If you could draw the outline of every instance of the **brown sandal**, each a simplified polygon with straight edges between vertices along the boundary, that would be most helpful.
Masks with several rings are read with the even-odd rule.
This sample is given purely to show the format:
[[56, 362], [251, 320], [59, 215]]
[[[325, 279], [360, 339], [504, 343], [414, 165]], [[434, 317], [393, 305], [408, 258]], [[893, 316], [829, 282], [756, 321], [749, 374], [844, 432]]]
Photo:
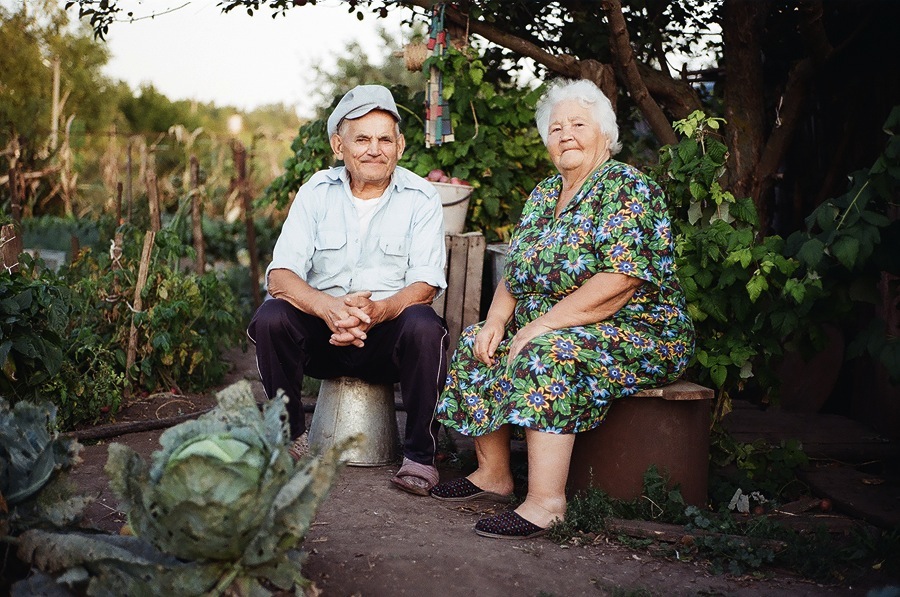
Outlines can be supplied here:
[[404, 458], [403, 463], [400, 469], [394, 477], [390, 479], [392, 483], [402, 490], [413, 495], [424, 496], [428, 496], [430, 490], [439, 482], [439, 473], [435, 467], [423, 464]]

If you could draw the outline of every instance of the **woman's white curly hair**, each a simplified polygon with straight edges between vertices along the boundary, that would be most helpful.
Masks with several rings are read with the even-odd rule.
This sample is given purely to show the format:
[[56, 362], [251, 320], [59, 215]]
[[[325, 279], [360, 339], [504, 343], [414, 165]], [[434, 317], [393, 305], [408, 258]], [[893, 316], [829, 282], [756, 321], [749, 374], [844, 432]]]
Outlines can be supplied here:
[[535, 117], [538, 130], [545, 146], [548, 140], [550, 116], [554, 107], [560, 102], [568, 100], [578, 100], [584, 107], [589, 108], [602, 133], [610, 142], [610, 155], [617, 153], [622, 147], [618, 140], [619, 132], [614, 111], [610, 101], [605, 95], [593, 82], [586, 80], [563, 80], [553, 82], [538, 102]]

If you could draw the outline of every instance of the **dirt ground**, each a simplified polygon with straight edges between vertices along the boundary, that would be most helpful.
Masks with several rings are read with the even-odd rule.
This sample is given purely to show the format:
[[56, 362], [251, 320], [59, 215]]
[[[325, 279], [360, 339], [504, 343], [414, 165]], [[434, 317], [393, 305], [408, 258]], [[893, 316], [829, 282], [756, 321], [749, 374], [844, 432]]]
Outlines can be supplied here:
[[[824, 596], [865, 595], [873, 588], [900, 582], [874, 577], [857, 586], [821, 586], [781, 572], [768, 573], [766, 578], [714, 575], [700, 562], [653, 556], [601, 538], [591, 545], [559, 545], [546, 538], [524, 541], [503, 541], [479, 537], [472, 531], [476, 520], [492, 508], [464, 506], [450, 507], [426, 497], [416, 497], [397, 490], [387, 480], [398, 470], [397, 465], [367, 468], [346, 467], [320, 510], [303, 547], [309, 555], [302, 572], [324, 596], [439, 595], [478, 595], [488, 597], [514, 594], [531, 595], [723, 595]], [[86, 443], [82, 462], [70, 476], [82, 491], [97, 498], [88, 511], [88, 524], [116, 533], [125, 521], [108, 487], [104, 469], [109, 442], [127, 443], [148, 459], [158, 447], [159, 429]], [[211, 396], [178, 397], [161, 395], [145, 398], [119, 415], [118, 421], [150, 419], [203, 410], [214, 404]], [[228, 356], [234, 366], [223, 386], [243, 378], [252, 380], [260, 397], [252, 346], [248, 352], [232, 351]], [[447, 463], [440, 466], [443, 479], [469, 472]]]

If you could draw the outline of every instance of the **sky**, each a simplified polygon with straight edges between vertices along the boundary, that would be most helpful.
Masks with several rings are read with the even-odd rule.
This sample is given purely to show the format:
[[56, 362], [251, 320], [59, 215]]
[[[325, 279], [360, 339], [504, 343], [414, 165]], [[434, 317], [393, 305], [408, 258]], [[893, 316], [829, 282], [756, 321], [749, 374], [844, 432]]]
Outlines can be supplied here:
[[[159, 12], [187, 4], [182, 8], [149, 19], [113, 23], [106, 38], [112, 57], [104, 72], [112, 78], [124, 81], [136, 90], [142, 83], [151, 83], [171, 100], [197, 100], [249, 110], [265, 104], [280, 103], [294, 107], [300, 117], [311, 116], [314, 109], [313, 66], [318, 65], [330, 70], [349, 43], [356, 41], [365, 50], [379, 56], [381, 43], [376, 29], [380, 25], [400, 39], [408, 31], [400, 24], [401, 14], [393, 10], [386, 19], [377, 19], [369, 12], [361, 22], [340, 0], [320, 0], [316, 6], [297, 7], [273, 19], [269, 10], [262, 10], [251, 17], [242, 9], [224, 15], [217, 6], [217, 0], [157, 0], [135, 4], [133, 0], [120, 0], [120, 7], [132, 6], [136, 17], [152, 5]], [[76, 9], [70, 9], [70, 15], [77, 16]]]

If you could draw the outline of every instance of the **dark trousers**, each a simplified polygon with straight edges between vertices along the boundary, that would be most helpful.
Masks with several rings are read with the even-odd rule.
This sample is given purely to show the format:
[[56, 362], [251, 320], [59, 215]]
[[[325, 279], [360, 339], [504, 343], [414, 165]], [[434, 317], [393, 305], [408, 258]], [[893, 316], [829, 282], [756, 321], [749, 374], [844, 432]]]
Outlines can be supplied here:
[[403, 451], [405, 456], [416, 462], [433, 465], [439, 425], [434, 419], [436, 404], [446, 378], [447, 329], [442, 319], [428, 305], [416, 305], [406, 308], [397, 319], [380, 323], [367, 331], [367, 338], [362, 348], [351, 346], [341, 347], [330, 344], [329, 339], [332, 333], [323, 320], [300, 311], [284, 300], [272, 299], [264, 302], [256, 312], [248, 328], [248, 335], [256, 346], [257, 363], [267, 396], [272, 399], [281, 388], [289, 398], [287, 408], [292, 439], [305, 432], [305, 419], [300, 398], [304, 374], [320, 380], [349, 375], [373, 383], [400, 383], [402, 399], [407, 415]]

